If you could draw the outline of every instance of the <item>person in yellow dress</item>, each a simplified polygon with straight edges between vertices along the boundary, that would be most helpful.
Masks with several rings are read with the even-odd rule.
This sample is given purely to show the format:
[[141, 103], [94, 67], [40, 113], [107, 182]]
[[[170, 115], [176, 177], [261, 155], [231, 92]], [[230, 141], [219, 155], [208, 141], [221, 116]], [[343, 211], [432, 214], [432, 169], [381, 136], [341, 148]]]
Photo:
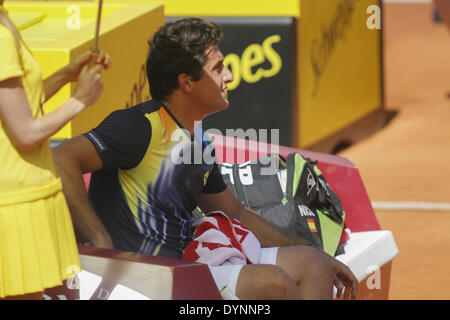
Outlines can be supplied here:
[[[0, 0], [0, 299], [29, 298], [42, 299], [44, 290], [61, 285], [63, 281], [74, 275], [74, 270], [80, 270], [79, 257], [71, 218], [62, 190], [61, 182], [54, 168], [50, 145], [48, 139], [79, 113], [98, 99], [103, 89], [102, 70], [112, 65], [109, 56], [102, 52], [98, 57], [94, 66], [89, 69], [89, 62], [93, 56], [91, 52], [87, 52], [74, 60], [68, 65], [44, 80], [39, 66], [22, 39], [3, 6], [4, 0]], [[52, 113], [43, 114], [42, 104], [66, 84], [72, 81], [77, 81], [77, 86], [73, 96]]]

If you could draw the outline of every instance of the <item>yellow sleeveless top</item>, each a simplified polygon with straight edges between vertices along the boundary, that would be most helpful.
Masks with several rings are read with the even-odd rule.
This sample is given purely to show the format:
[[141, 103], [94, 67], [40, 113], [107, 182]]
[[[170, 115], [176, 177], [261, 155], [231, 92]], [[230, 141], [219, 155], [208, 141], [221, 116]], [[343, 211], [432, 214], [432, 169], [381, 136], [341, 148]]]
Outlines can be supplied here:
[[[50, 146], [48, 140], [31, 151], [25, 152], [16, 147], [1, 116], [0, 117], [0, 206], [14, 204], [31, 201], [52, 194], [60, 188], [60, 184], [54, 169]], [[41, 69], [25, 44], [21, 41], [18, 49], [13, 34], [6, 26], [0, 23], [0, 81], [20, 76], [29, 102], [33, 117], [37, 118], [42, 116], [41, 106], [45, 98]]]

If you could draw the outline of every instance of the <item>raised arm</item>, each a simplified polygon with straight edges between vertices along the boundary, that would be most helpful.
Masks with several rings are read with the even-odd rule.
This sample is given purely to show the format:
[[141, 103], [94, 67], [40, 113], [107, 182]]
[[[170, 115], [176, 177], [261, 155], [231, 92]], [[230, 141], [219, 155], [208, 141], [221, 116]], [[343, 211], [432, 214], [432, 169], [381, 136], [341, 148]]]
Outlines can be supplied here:
[[38, 118], [33, 117], [25, 91], [20, 77], [13, 77], [0, 82], [0, 114], [16, 145], [21, 149], [25, 151], [31, 150], [39, 145], [55, 133], [78, 114], [88, 106], [94, 103], [100, 96], [103, 89], [103, 83], [100, 71], [103, 67], [98, 65], [87, 71], [87, 65], [81, 72], [77, 87], [74, 96], [68, 99], [61, 107], [50, 113]]
[[[49, 100], [52, 96], [58, 92], [63, 86], [70, 82], [77, 81], [79, 77], [84, 66], [90, 62], [93, 57], [93, 53], [90, 51], [88, 51], [83, 54], [79, 56], [72, 61], [66, 66], [60, 69], [45, 79], [44, 78], [44, 83], [45, 101]], [[108, 54], [102, 51], [97, 57], [96, 63], [103, 66], [104, 69], [108, 69], [112, 64], [112, 62]]]
[[91, 206], [85, 186], [83, 178], [83, 174], [101, 169], [103, 166], [102, 161], [97, 151], [90, 141], [84, 136], [79, 136], [61, 144], [53, 149], [53, 156], [57, 172], [60, 176], [63, 184], [63, 189], [72, 217], [75, 230], [81, 237], [97, 247], [108, 248], [114, 248], [111, 239], [106, 229]]

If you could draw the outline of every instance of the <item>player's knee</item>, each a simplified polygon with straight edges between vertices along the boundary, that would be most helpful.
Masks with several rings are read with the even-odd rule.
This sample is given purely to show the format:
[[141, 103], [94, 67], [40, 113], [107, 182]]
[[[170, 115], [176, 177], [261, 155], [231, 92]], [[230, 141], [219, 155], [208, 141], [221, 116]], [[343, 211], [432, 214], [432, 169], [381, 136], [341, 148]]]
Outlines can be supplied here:
[[242, 277], [240, 276], [238, 283], [237, 296], [241, 299], [259, 299], [263, 300], [278, 299], [299, 299], [301, 298], [299, 289], [294, 282], [283, 270], [276, 266], [272, 265], [252, 265], [251, 267], [245, 270]]
[[308, 248], [307, 251], [308, 256], [307, 259], [308, 263], [305, 267], [305, 271], [303, 276], [318, 279], [319, 279], [332, 285], [334, 281], [332, 266], [331, 267], [330, 261], [325, 254], [313, 248]]
[[267, 294], [267, 299], [295, 299], [300, 298], [298, 288], [294, 282], [283, 270], [276, 266], [267, 266], [266, 277], [263, 278], [261, 284], [262, 284], [262, 288]]

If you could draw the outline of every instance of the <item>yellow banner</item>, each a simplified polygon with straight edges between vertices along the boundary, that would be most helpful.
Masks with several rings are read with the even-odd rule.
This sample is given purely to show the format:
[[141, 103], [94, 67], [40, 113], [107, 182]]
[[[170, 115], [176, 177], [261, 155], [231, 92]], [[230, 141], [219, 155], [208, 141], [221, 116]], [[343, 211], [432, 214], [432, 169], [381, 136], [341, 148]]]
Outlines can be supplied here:
[[298, 28], [298, 100], [296, 114], [297, 132], [296, 143], [298, 147], [306, 147], [323, 139], [368, 114], [381, 106], [382, 102], [381, 39], [380, 20], [379, 1], [371, 0], [302, 0], [301, 5], [302, 14]]

